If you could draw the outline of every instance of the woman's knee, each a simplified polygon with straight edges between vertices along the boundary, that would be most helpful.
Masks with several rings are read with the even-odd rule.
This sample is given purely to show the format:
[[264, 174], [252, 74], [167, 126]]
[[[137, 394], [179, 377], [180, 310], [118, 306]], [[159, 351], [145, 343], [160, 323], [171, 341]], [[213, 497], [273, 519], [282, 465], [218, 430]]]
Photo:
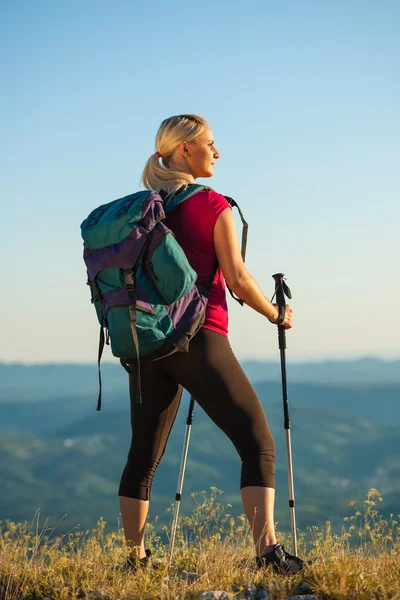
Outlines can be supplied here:
[[118, 496], [141, 500], [148, 501], [150, 500], [151, 492], [151, 487], [135, 483], [129, 482], [121, 482], [119, 489]]
[[153, 480], [155, 472], [161, 460], [152, 460], [148, 466], [140, 465], [137, 461], [131, 460], [129, 458], [121, 477], [118, 495], [143, 500], [150, 500], [151, 490]]
[[241, 483], [240, 487], [255, 486], [268, 487], [275, 488], [275, 448], [274, 441], [272, 438], [268, 442], [255, 448], [249, 448], [241, 455], [242, 464]]
[[275, 445], [273, 437], [266, 441], [262, 444], [248, 444], [244, 450], [240, 453], [240, 457], [242, 462], [260, 462], [265, 461], [274, 463], [276, 454], [275, 453]]

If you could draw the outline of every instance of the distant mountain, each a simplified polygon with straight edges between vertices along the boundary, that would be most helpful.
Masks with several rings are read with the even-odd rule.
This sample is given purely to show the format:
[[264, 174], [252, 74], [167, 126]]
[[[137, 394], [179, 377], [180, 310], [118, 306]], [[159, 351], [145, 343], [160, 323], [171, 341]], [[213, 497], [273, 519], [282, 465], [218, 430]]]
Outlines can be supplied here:
[[[29, 365], [0, 363], [0, 404], [17, 400], [28, 402], [46, 401], [61, 397], [83, 399], [81, 398], [97, 397], [98, 387], [97, 365], [93, 361], [93, 365], [75, 364], [45, 364]], [[387, 361], [371, 358], [357, 360], [292, 363], [288, 360], [287, 370], [289, 382], [294, 383], [304, 382], [330, 384], [381, 384], [400, 383], [400, 361]], [[105, 362], [102, 366], [102, 371], [105, 399], [110, 393], [114, 396], [120, 395], [122, 399], [126, 397], [127, 383], [127, 375], [118, 362], [110, 363]], [[280, 368], [278, 362], [243, 361], [242, 366], [252, 382], [280, 380]]]
[[[119, 479], [125, 462], [130, 440], [129, 422], [126, 408], [101, 414], [95, 412], [48, 435], [40, 437], [21, 432], [3, 431], [0, 441], [0, 470], [1, 492], [0, 519], [31, 520], [36, 509], [40, 506], [42, 519], [49, 518], [52, 526], [67, 513], [56, 531], [63, 531], [80, 523], [83, 528], [93, 527], [101, 515], [107, 520], [109, 529], [117, 527], [119, 510], [117, 494]], [[304, 405], [293, 400], [291, 404], [292, 444], [298, 526], [304, 529], [307, 525], [320, 525], [328, 519], [338, 526], [345, 515], [354, 514], [346, 503], [354, 498], [362, 501], [369, 487], [375, 487], [383, 494], [384, 502], [378, 507], [384, 514], [399, 513], [400, 483], [399, 440], [398, 427], [375, 423], [360, 415], [356, 417], [338, 412], [337, 408]], [[233, 504], [230, 513], [235, 514], [243, 512], [239, 494], [240, 462], [229, 440], [209, 419], [200, 408], [196, 406], [184, 486], [183, 513], [189, 513], [194, 501], [187, 496], [191, 492], [205, 490], [214, 485], [226, 492], [224, 500]], [[152, 496], [151, 515], [160, 515], [160, 524], [168, 520], [164, 510], [173, 503], [178, 477], [187, 409], [186, 397], [174, 426], [164, 459], [156, 474]], [[275, 440], [277, 455], [276, 469], [277, 491], [276, 516], [280, 529], [290, 529], [287, 496], [286, 452], [281, 402], [278, 398], [278, 385], [273, 393], [267, 383], [257, 386]], [[325, 392], [320, 388], [316, 398]], [[295, 396], [294, 386], [290, 395]]]
[[[0, 431], [12, 429], [29, 432], [36, 435], [50, 434], [63, 427], [77, 427], [78, 422], [85, 417], [107, 425], [107, 420], [103, 416], [107, 417], [117, 409], [123, 410], [127, 413], [129, 409], [128, 387], [123, 392], [113, 391], [104, 394], [101, 413], [96, 412], [97, 398], [95, 394], [86, 393], [81, 396], [58, 396], [55, 390], [53, 400], [20, 401], [15, 400], [0, 403]], [[288, 387], [289, 404], [303, 406], [312, 406], [326, 408], [355, 417], [390, 424], [400, 424], [400, 384], [377, 385], [369, 386], [352, 384], [344, 385], [330, 385], [297, 383], [289, 382]], [[268, 407], [271, 402], [280, 402], [282, 393], [280, 382], [254, 382], [255, 389]]]
[[[76, 398], [83, 398], [90, 396], [97, 399], [98, 391], [98, 381], [97, 366], [94, 361], [93, 365], [77, 364], [40, 364], [32, 365], [0, 363], [0, 403], [17, 400], [28, 402], [46, 401], [61, 397]], [[103, 362], [101, 369], [105, 395], [120, 392], [123, 397], [126, 393], [127, 381], [127, 374], [118, 362], [111, 363]]]
[[[292, 383], [288, 382], [288, 395], [289, 403], [304, 406], [311, 406], [325, 408], [341, 414], [346, 414], [357, 418], [370, 420], [385, 423], [389, 425], [400, 424], [400, 384], [381, 384], [377, 385], [357, 384], [340, 384], [332, 385], [320, 384]], [[282, 398], [281, 385], [274, 382], [261, 382], [253, 384], [260, 397], [273, 400]]]
[[[313, 361], [301, 363], [293, 363], [288, 360], [287, 372], [288, 380], [295, 383], [305, 382], [327, 384], [362, 384], [367, 385], [400, 383], [400, 360], [387, 361], [374, 358], [361, 358], [354, 360], [339, 360]], [[280, 367], [278, 363], [252, 361], [244, 361], [243, 367], [252, 382], [280, 380]]]

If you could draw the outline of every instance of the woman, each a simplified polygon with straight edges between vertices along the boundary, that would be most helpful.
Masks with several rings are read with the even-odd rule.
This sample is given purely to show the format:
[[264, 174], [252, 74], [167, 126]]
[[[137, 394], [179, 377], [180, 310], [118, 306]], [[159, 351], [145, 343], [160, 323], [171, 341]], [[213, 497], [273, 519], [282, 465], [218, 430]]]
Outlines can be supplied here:
[[[213, 191], [200, 191], [168, 214], [166, 222], [185, 252], [192, 267], [198, 274], [198, 283], [205, 285], [210, 278], [217, 258], [219, 266], [211, 286], [204, 325], [191, 341], [188, 353], [176, 353], [141, 368], [143, 404], [135, 403], [135, 376], [130, 376], [132, 443], [119, 488], [120, 506], [126, 542], [131, 551], [127, 564], [146, 565], [150, 553], [144, 549], [143, 539], [154, 473], [162, 457], [179, 406], [183, 387], [187, 390], [215, 423], [232, 441], [242, 461], [241, 480], [241, 496], [245, 512], [252, 528], [257, 567], [272, 565], [275, 570], [294, 573], [303, 568], [303, 561], [286, 553], [276, 540], [274, 525], [274, 508], [275, 490], [274, 467], [275, 454], [274, 443], [261, 403], [233, 353], [228, 340], [228, 317], [225, 282], [238, 297], [273, 323], [278, 320], [278, 309], [263, 294], [243, 263], [232, 212], [226, 198]], [[204, 119], [195, 115], [180, 115], [163, 120], [156, 137], [156, 153], [147, 161], [142, 178], [145, 188], [160, 192], [166, 200], [183, 187], [194, 183], [196, 179], [212, 177], [216, 160], [220, 158], [210, 128]], [[292, 309], [287, 305], [283, 325], [288, 329], [292, 327]], [[134, 557], [139, 547], [139, 562]]]

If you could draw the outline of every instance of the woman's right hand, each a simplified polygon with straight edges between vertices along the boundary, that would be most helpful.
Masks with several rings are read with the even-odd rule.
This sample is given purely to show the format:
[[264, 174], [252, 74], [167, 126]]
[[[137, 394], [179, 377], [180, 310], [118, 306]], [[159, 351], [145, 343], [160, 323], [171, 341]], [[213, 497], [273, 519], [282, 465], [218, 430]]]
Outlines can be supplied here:
[[[293, 312], [291, 307], [288, 303], [285, 306], [285, 318], [282, 324], [286, 330], [292, 328], [292, 314]], [[277, 304], [272, 305], [276, 308], [276, 314], [273, 319], [269, 318], [268, 319], [271, 323], [276, 324], [279, 314], [279, 308]]]

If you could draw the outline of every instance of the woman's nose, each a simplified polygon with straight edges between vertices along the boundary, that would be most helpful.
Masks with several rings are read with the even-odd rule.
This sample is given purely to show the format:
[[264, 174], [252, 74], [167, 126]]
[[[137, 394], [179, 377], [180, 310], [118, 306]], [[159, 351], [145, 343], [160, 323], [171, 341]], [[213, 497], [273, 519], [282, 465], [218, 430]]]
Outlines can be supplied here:
[[220, 159], [220, 155], [217, 149], [214, 149], [214, 158], [218, 159], [219, 157]]

